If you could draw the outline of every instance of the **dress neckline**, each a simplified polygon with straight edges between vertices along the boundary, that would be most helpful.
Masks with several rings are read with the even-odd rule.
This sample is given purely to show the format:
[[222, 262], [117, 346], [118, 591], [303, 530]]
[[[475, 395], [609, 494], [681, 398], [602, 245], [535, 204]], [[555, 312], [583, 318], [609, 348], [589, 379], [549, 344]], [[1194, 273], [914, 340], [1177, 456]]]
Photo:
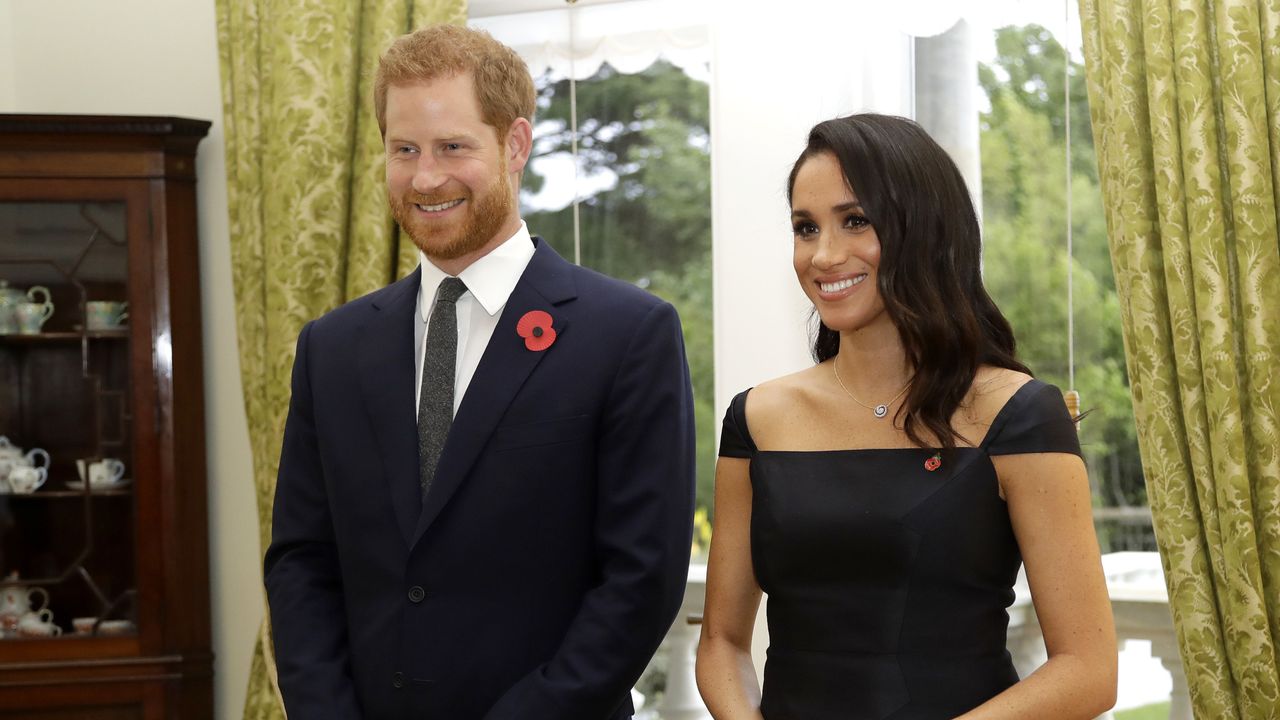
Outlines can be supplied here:
[[[994, 417], [979, 445], [973, 446], [956, 446], [955, 451], [985, 450], [1011, 416], [1020, 400], [1033, 384], [1043, 388], [1045, 384], [1037, 378], [1033, 377], [1017, 389], [1006, 401]], [[766, 450], [754, 449], [757, 455], [817, 454], [911, 452], [938, 452], [943, 448], [933, 447], [905, 446], [907, 447], [885, 447], [843, 448], [808, 450]]]

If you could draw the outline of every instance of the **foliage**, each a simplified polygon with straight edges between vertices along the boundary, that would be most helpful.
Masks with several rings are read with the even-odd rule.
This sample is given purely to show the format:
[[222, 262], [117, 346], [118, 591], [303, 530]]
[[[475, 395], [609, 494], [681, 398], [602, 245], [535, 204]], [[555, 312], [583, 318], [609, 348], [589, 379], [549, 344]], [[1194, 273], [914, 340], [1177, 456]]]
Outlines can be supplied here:
[[998, 98], [1010, 100], [1014, 106], [1026, 109], [1048, 121], [1055, 141], [1062, 142], [1067, 134], [1063, 106], [1065, 69], [1070, 76], [1070, 116], [1073, 172], [1081, 172], [1096, 180], [1097, 176], [1083, 66], [1073, 62], [1064, 69], [1064, 48], [1047, 29], [1036, 23], [1019, 27], [1010, 26], [997, 30], [994, 65], [979, 64], [979, 82], [993, 104], [992, 112], [982, 119], [984, 127], [1005, 125], [1004, 111], [1011, 105], [995, 103]]
[[[582, 264], [615, 277], [641, 282], [659, 270], [680, 275], [687, 264], [709, 259], [711, 238], [710, 211], [709, 99], [707, 84], [693, 80], [677, 67], [660, 60], [642, 73], [623, 76], [605, 64], [594, 77], [576, 83], [579, 120], [579, 176], [617, 175], [612, 187], [580, 198]], [[569, 121], [569, 82], [563, 80], [543, 86], [539, 96], [538, 135], [535, 144], [535, 158], [569, 153], [572, 136]], [[573, 210], [569, 207], [524, 215], [532, 228], [536, 226], [562, 254], [572, 255]], [[524, 188], [536, 192], [544, 181], [534, 171], [526, 171]]]
[[1120, 307], [1112, 274], [1085, 93], [1083, 67], [1071, 63], [1072, 131], [1071, 186], [1073, 254], [1069, 260], [1066, 245], [1066, 153], [1063, 114], [1063, 48], [1043, 27], [1032, 25], [998, 29], [995, 65], [980, 67], [980, 81], [992, 105], [981, 122], [985, 283], [1015, 329], [1021, 358], [1043, 379], [1068, 389], [1067, 268], [1071, 261], [1075, 335], [1075, 384], [1088, 415], [1081, 423], [1081, 437], [1098, 501], [1105, 505], [1143, 505], [1146, 499], [1137, 446], [1120, 326]]
[[[711, 220], [708, 87], [661, 59], [645, 71], [632, 75], [620, 74], [606, 63], [594, 77], [576, 83], [579, 124], [579, 176], [617, 176], [612, 185], [581, 198], [579, 209], [582, 265], [633, 283], [672, 303], [681, 316], [694, 393], [697, 440], [697, 508], [704, 522], [712, 507], [715, 455], [715, 428], [711, 259]], [[569, 81], [542, 81], [539, 92], [535, 158], [562, 155], [571, 149], [570, 98]], [[523, 215], [532, 232], [545, 238], [563, 257], [574, 257], [572, 204], [562, 208], [526, 211]], [[545, 180], [532, 168], [526, 170], [522, 185], [526, 200], [543, 187]]]

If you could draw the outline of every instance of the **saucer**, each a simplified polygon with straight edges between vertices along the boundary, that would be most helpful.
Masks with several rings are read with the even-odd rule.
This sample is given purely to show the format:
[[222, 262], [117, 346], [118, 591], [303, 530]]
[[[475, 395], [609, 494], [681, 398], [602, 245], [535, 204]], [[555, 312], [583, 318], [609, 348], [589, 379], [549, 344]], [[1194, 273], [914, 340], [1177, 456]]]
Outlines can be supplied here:
[[[133, 480], [125, 478], [113, 483], [103, 483], [90, 486], [90, 491], [93, 492], [105, 491], [125, 487], [131, 484]], [[64, 482], [68, 488], [76, 490], [82, 490], [86, 487], [83, 480], [69, 480]]]
[[82, 636], [94, 634], [95, 625], [98, 635], [124, 635], [136, 632], [136, 625], [131, 620], [100, 620], [95, 617], [78, 617], [71, 620], [76, 634]]
[[47, 638], [56, 636], [61, 634], [61, 628], [51, 622], [46, 623], [36, 623], [24, 625], [19, 625], [17, 629], [17, 636], [25, 638]]
[[104, 620], [98, 624], [98, 633], [101, 635], [124, 635], [136, 632], [136, 626], [132, 621], [126, 620]]

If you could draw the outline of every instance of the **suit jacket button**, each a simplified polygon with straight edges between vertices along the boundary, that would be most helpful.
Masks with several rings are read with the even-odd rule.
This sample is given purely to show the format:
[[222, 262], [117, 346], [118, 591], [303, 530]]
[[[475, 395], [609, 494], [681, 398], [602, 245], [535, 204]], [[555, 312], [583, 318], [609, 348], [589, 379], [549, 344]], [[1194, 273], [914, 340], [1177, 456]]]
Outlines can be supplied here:
[[404, 687], [404, 678], [403, 673], [399, 672], [395, 672], [392, 676], [392, 683], [393, 687], [398, 689]]
[[409, 600], [414, 603], [420, 603], [425, 597], [425, 592], [422, 587], [415, 585], [409, 589], [408, 596]]

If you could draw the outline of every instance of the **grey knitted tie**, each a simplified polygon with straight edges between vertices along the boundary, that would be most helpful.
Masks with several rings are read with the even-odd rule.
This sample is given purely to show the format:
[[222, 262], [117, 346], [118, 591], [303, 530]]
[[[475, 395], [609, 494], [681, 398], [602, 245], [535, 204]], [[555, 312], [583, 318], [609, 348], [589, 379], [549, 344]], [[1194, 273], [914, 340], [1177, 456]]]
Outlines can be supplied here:
[[462, 280], [448, 276], [441, 283], [437, 292], [435, 304], [429, 319], [422, 371], [422, 382], [418, 418], [420, 479], [424, 504], [429, 492], [453, 418], [455, 371], [457, 359], [457, 332], [456, 301], [467, 289]]

